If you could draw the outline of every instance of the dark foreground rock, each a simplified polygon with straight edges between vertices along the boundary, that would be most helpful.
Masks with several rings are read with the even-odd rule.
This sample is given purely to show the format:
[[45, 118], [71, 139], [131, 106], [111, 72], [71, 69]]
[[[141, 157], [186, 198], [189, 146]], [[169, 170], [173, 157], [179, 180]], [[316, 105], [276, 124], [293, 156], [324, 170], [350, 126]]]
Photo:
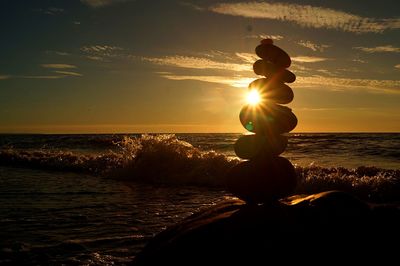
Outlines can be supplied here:
[[350, 261], [365, 262], [377, 261], [381, 263], [388, 262], [397, 264], [399, 260], [400, 213], [399, 204], [373, 205], [359, 200], [346, 193], [335, 191], [331, 191], [310, 195], [297, 195], [282, 200], [278, 203], [273, 204], [255, 205], [247, 204], [239, 200], [229, 200], [189, 217], [180, 223], [168, 229], [156, 236], [134, 260], [134, 265], [214, 265], [218, 263], [225, 265], [233, 264], [250, 265], [274, 265], [289, 262], [326, 264], [333, 261], [346, 263]]

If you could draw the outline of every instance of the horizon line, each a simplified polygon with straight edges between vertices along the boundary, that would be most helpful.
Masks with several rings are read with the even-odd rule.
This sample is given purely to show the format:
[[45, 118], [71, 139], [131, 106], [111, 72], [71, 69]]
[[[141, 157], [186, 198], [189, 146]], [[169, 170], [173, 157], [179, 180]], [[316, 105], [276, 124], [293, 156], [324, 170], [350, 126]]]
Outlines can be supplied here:
[[[145, 134], [245, 134], [249, 132], [0, 132], [0, 135], [114, 135]], [[400, 134], [400, 131], [304, 131], [300, 132], [294, 132], [282, 133], [285, 134]]]

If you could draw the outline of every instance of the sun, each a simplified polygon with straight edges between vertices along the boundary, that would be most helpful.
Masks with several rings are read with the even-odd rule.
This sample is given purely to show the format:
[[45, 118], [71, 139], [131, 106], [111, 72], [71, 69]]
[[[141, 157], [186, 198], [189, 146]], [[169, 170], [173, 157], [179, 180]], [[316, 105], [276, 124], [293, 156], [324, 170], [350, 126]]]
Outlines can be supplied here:
[[248, 91], [248, 93], [246, 99], [248, 104], [255, 106], [256, 105], [260, 103], [261, 99], [261, 97], [259, 91], [255, 89]]

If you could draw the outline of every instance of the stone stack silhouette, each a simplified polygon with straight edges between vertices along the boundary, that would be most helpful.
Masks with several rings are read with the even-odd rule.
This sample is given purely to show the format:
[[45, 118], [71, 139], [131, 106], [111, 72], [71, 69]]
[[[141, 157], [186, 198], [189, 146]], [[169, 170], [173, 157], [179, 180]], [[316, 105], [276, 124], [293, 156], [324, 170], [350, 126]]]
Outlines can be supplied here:
[[246, 160], [233, 167], [228, 174], [228, 188], [233, 194], [249, 203], [261, 203], [273, 201], [291, 194], [296, 186], [296, 174], [293, 165], [285, 158], [278, 156], [285, 150], [288, 140], [284, 134], [289, 132], [297, 126], [297, 118], [288, 107], [280, 105], [290, 103], [294, 97], [292, 89], [284, 83], [293, 83], [297, 77], [287, 69], [291, 63], [291, 59], [287, 53], [273, 44], [272, 39], [265, 39], [256, 47], [255, 52], [261, 59], [256, 61], [253, 66], [254, 73], [266, 77], [255, 80], [249, 84], [249, 90], [258, 90], [261, 97], [260, 103], [256, 105], [246, 104], [240, 112], [240, 120], [245, 129], [255, 134], [241, 136], [235, 144], [234, 149], [238, 157]]

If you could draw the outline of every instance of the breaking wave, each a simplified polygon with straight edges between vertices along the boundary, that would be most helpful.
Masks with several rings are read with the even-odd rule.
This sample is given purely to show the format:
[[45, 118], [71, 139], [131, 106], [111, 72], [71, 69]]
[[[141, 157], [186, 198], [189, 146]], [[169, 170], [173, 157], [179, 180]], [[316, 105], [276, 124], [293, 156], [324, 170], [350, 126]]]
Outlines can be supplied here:
[[180, 140], [174, 134], [150, 135], [145, 134], [138, 137], [125, 137], [113, 144], [118, 148], [99, 154], [87, 154], [68, 151], [40, 150], [23, 150], [8, 148], [0, 150], [0, 165], [19, 167], [37, 168], [47, 170], [68, 171], [92, 174], [130, 180], [150, 182], [216, 185], [221, 184], [221, 177], [239, 161], [214, 151], [202, 151], [194, 147], [190, 143]]
[[[32, 168], [61, 171], [70, 171], [120, 179], [128, 181], [138, 181], [154, 183], [168, 183], [190, 185], [217, 186], [224, 186], [226, 173], [229, 169], [239, 162], [239, 160], [214, 151], [203, 151], [184, 141], [180, 140], [173, 134], [151, 135], [145, 135], [130, 137], [126, 136], [115, 142], [112, 150], [96, 154], [81, 153], [69, 151], [57, 151], [50, 149], [24, 150], [8, 147], [0, 150], [0, 165], [7, 166]], [[301, 167], [296, 166], [299, 183], [296, 193], [309, 193], [332, 189], [338, 189], [356, 194], [361, 197], [376, 200], [400, 200], [400, 170], [391, 170], [365, 166], [352, 169], [340, 167], [327, 168], [316, 166]]]

